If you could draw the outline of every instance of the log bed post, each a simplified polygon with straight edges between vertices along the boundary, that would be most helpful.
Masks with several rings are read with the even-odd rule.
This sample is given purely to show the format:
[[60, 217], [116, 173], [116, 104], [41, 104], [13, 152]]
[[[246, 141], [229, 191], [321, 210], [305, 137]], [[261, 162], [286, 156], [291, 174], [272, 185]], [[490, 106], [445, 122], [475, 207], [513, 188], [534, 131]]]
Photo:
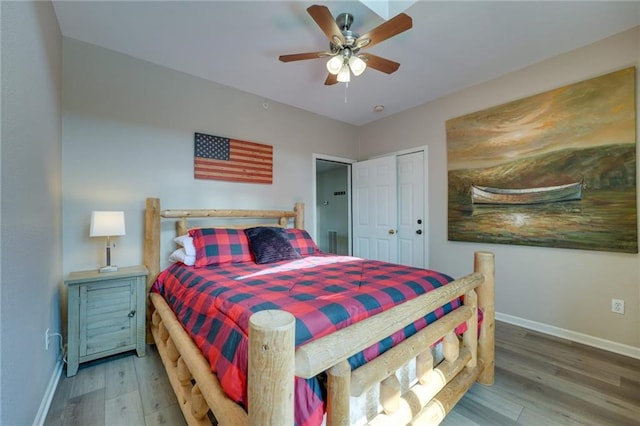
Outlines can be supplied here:
[[477, 380], [481, 384], [489, 385], [493, 384], [494, 380], [495, 360], [494, 361], [495, 345], [495, 273], [494, 254], [490, 252], [484, 252], [480, 251], [475, 253], [474, 258], [474, 271], [484, 274], [484, 282], [477, 288], [478, 306], [483, 312], [483, 319], [478, 340], [477, 354], [478, 360], [482, 363], [484, 367]]
[[471, 355], [471, 359], [467, 365], [467, 368], [475, 368], [477, 364], [478, 324], [478, 315], [477, 294], [475, 290], [471, 289], [464, 296], [464, 305], [472, 308], [472, 315], [467, 321], [467, 329], [463, 334], [463, 346], [469, 349]]
[[[144, 259], [144, 264], [149, 272], [147, 277], [146, 290], [146, 296], [148, 294], [160, 271], [160, 199], [156, 198], [146, 198], [145, 221]], [[147, 343], [155, 343], [150, 328], [154, 307], [149, 298], [147, 296], [146, 304], [147, 304], [146, 315], [146, 339]]]
[[326, 424], [330, 426], [348, 426], [350, 418], [350, 397], [349, 393], [351, 388], [351, 367], [346, 359], [327, 370], [327, 419]]
[[271, 426], [294, 425], [294, 384], [295, 362], [295, 319], [293, 315], [287, 312], [278, 310], [265, 310], [253, 314], [249, 320], [249, 344], [247, 385], [248, 391], [248, 420], [249, 426]]
[[294, 227], [298, 229], [304, 229], [304, 203], [297, 202], [299, 203], [295, 203], [294, 210], [296, 214], [295, 218], [294, 219]]
[[183, 217], [176, 221], [176, 234], [177, 236], [184, 235], [188, 233], [187, 220], [188, 219]]

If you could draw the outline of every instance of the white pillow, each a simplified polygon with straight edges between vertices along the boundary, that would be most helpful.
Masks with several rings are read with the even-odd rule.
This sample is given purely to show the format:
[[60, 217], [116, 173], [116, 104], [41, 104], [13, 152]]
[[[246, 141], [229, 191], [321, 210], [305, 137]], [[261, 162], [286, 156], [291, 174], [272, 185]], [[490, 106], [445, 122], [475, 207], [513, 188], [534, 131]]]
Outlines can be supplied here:
[[173, 263], [180, 262], [188, 266], [193, 266], [195, 263], [195, 255], [187, 255], [185, 248], [179, 248], [170, 254], [169, 261]]
[[184, 235], [174, 238], [174, 242], [180, 246], [184, 247], [186, 254], [190, 256], [194, 256], [194, 258], [196, 254], [196, 250], [193, 242], [193, 238], [188, 235]]

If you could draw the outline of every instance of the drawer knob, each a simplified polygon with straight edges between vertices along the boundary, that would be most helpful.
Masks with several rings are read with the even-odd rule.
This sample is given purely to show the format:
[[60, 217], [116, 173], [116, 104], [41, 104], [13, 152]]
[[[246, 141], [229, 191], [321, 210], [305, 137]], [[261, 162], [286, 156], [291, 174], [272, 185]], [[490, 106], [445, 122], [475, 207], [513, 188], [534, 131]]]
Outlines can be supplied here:
[[136, 312], [136, 310], [132, 310], [128, 315], [129, 318], [131, 318], [135, 316]]

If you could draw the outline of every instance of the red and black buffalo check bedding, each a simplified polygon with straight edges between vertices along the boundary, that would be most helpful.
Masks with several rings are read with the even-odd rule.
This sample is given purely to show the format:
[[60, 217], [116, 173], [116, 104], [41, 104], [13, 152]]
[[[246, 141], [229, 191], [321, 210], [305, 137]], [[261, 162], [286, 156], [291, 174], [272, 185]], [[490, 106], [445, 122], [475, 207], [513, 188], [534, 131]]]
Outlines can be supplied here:
[[[296, 316], [296, 346], [321, 337], [448, 283], [453, 279], [441, 273], [352, 257], [321, 255], [261, 265], [249, 262], [195, 268], [178, 263], [172, 265], [160, 274], [152, 289], [164, 297], [194, 341], [208, 360], [228, 396], [246, 407], [246, 384], [248, 360], [248, 319], [254, 312], [269, 309], [282, 309]], [[322, 422], [324, 410], [323, 390], [318, 379], [307, 380], [296, 378], [295, 391], [295, 421], [298, 426], [317, 425]], [[352, 368], [356, 368], [460, 305], [460, 301], [456, 300], [431, 313], [422, 319], [349, 359]]]

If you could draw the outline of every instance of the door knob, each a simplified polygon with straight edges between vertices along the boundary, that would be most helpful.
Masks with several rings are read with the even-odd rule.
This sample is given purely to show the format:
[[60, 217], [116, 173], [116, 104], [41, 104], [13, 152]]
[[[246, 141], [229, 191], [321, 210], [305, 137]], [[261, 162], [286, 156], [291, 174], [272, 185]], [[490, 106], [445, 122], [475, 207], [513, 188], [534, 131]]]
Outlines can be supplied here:
[[422, 224], [422, 220], [420, 219], [418, 219], [417, 222], [417, 224]]
[[388, 235], [393, 235], [395, 234], [395, 230], [393, 229], [389, 229], [388, 233], [390, 234]]
[[135, 316], [136, 312], [135, 310], [131, 310], [133, 311], [129, 312], [128, 317], [131, 318]]
[[422, 230], [420, 229], [419, 228], [416, 232], [416, 234], [421, 235], [422, 234]]

